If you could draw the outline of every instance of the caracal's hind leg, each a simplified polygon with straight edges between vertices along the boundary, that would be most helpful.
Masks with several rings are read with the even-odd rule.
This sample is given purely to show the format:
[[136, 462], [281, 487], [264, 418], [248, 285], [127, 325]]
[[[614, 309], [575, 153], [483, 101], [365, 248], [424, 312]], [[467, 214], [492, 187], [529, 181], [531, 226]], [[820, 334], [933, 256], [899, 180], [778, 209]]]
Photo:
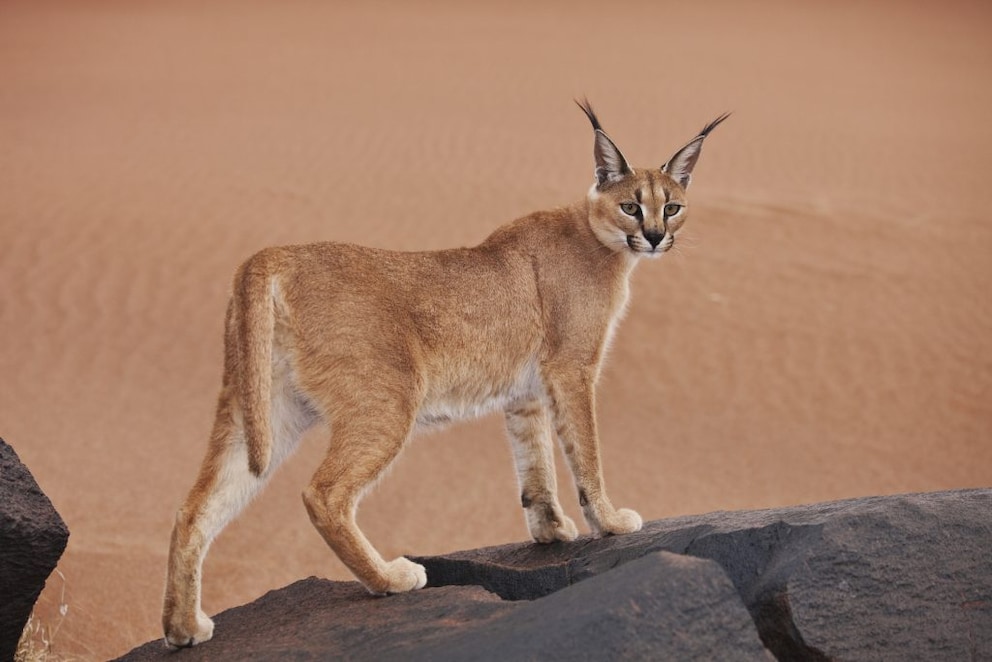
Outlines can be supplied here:
[[577, 529], [572, 519], [565, 515], [558, 501], [549, 412], [541, 400], [537, 398], [513, 403], [505, 409], [505, 420], [513, 452], [520, 490], [522, 504], [530, 533], [534, 540], [541, 543], [549, 543], [557, 540], [568, 541], [577, 538]]
[[270, 464], [263, 476], [256, 476], [250, 471], [240, 412], [230, 389], [225, 388], [219, 400], [216, 420], [207, 453], [195, 484], [177, 514], [170, 545], [163, 614], [163, 625], [167, 643], [179, 647], [191, 646], [211, 639], [214, 625], [201, 608], [201, 577], [203, 560], [212, 541], [228, 523], [236, 517], [264, 485], [278, 466], [295, 448], [303, 433], [315, 420], [314, 413], [297, 399], [286, 396], [284, 391], [274, 388], [272, 416], [274, 448]]
[[248, 469], [247, 452], [237, 404], [226, 388], [220, 398], [215, 422], [207, 452], [194, 485], [177, 513], [170, 544], [163, 614], [163, 626], [167, 643], [179, 647], [191, 646], [211, 639], [214, 625], [201, 609], [201, 575], [203, 559], [212, 540], [228, 522], [236, 516], [263, 484], [263, 479], [253, 476]]
[[312, 523], [333, 551], [369, 591], [375, 594], [390, 594], [422, 588], [426, 583], [426, 571], [422, 566], [402, 557], [387, 562], [371, 544], [356, 524], [356, 512], [361, 498], [373, 485], [399, 453], [411, 434], [414, 425], [416, 408], [412, 394], [406, 395], [402, 388], [378, 382], [370, 385], [360, 393], [337, 389], [336, 414], [331, 416], [331, 439], [328, 454], [302, 496]]

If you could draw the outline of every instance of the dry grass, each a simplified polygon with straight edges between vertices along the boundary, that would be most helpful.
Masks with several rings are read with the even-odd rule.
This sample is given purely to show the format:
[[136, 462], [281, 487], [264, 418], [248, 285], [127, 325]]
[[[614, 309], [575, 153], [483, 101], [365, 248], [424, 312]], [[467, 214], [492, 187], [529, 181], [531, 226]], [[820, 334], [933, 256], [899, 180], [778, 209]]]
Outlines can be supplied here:
[[61, 592], [59, 602], [59, 617], [56, 623], [44, 623], [32, 613], [28, 619], [17, 646], [14, 657], [14, 662], [67, 662], [70, 658], [55, 653], [55, 643], [58, 632], [68, 612], [68, 605], [65, 600], [66, 581], [64, 575], [56, 567], [55, 572], [62, 581]]

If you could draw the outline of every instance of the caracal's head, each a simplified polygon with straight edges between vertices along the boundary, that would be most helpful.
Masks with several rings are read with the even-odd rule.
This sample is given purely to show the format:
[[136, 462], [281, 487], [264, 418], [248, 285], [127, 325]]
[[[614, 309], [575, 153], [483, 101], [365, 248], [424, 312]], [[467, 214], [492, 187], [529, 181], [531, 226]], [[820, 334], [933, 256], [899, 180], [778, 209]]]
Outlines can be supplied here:
[[632, 169], [619, 149], [603, 130], [588, 101], [578, 103], [593, 125], [595, 136], [595, 182], [588, 193], [591, 228], [602, 243], [614, 251], [630, 253], [636, 256], [657, 257], [674, 246], [677, 234], [688, 216], [686, 190], [706, 136], [730, 114], [724, 114], [709, 124], [694, 138], [659, 168]]

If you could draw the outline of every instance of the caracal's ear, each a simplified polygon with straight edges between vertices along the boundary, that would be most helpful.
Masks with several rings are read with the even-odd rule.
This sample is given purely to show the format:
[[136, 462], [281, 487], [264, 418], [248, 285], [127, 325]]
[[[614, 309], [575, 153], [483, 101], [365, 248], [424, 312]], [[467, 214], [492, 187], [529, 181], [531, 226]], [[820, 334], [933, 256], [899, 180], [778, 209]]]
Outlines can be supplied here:
[[703, 141], [712, 130], [729, 116], [729, 112], [722, 115], [704, 127], [698, 135], [682, 148], [660, 169], [673, 178], [685, 189], [690, 183], [692, 171], [699, 157]]
[[595, 134], [594, 154], [596, 163], [595, 174], [597, 182], [597, 188], [601, 187], [608, 183], [618, 181], [632, 172], [626, 160], [618, 148], [603, 130], [599, 121], [587, 100], [575, 101], [586, 115], [592, 124]]

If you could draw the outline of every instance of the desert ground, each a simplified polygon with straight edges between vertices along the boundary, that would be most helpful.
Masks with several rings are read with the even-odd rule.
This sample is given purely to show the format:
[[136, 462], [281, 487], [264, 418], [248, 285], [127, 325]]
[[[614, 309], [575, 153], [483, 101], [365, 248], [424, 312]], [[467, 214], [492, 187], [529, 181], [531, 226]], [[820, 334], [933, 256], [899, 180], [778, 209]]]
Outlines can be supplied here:
[[[598, 387], [606, 482], [616, 505], [636, 508], [646, 518], [992, 484], [992, 228], [987, 199], [992, 161], [992, 8], [982, 2], [762, 3], [702, 2], [502, 3], [138, 2], [78, 2], [4, 2], [0, 14], [0, 432], [27, 464], [71, 529], [69, 546], [36, 611], [44, 623], [59, 624], [54, 651], [81, 659], [105, 659], [160, 635], [159, 616], [169, 530], [203, 454], [220, 383], [223, 317], [233, 270], [263, 246], [331, 239], [402, 251], [475, 245], [506, 220], [582, 198], [593, 181], [592, 132], [572, 98], [587, 96], [634, 167], [658, 167], [707, 122], [728, 109], [734, 114], [709, 137], [689, 191], [692, 211], [676, 251], [637, 267], [629, 309]], [[362, 508], [359, 522], [385, 555], [428, 554], [522, 540], [526, 531], [501, 418], [494, 416], [417, 438]], [[328, 431], [313, 431], [259, 499], [215, 542], [205, 567], [204, 607], [212, 614], [308, 575], [350, 577], [310, 525], [299, 495], [327, 446]], [[569, 476], [560, 472], [565, 510], [579, 515]]]

